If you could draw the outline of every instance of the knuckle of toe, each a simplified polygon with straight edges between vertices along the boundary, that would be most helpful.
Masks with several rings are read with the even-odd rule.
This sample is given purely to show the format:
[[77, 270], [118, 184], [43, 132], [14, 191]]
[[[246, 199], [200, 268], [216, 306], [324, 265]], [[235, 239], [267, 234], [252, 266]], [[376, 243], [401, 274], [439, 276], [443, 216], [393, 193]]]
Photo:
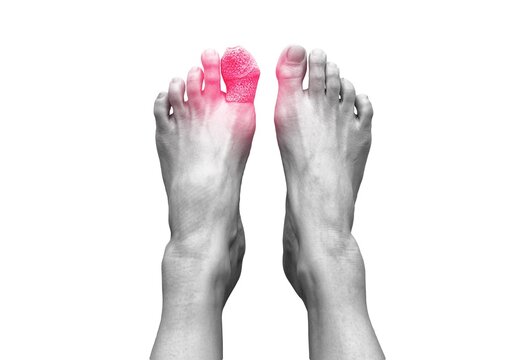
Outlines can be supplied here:
[[326, 68], [327, 74], [331, 75], [335, 75], [334, 76], [339, 74], [339, 70], [337, 66], [336, 65], [332, 63], [328, 63]]
[[365, 106], [370, 106], [370, 101], [367, 95], [363, 94], [358, 95], [358, 97], [361, 104], [363, 104]]
[[157, 96], [154, 102], [155, 106], [160, 106], [163, 104], [167, 101], [167, 93], [163, 92], [160, 92]]
[[332, 86], [330, 87], [338, 88], [340, 87], [340, 83], [337, 78], [327, 78], [327, 86]]
[[352, 83], [350, 83], [350, 81], [343, 79], [342, 84], [342, 88], [343, 88], [345, 92], [352, 92], [354, 91], [354, 87]]
[[315, 82], [324, 82], [325, 78], [325, 77], [324, 73], [317, 72], [313, 74], [311, 74], [310, 78]]
[[310, 56], [316, 60], [322, 60], [326, 61], [326, 54], [322, 49], [316, 48], [311, 51]]
[[202, 75], [202, 71], [200, 68], [196, 67], [195, 67], [191, 69], [188, 74], [188, 79], [197, 79], [201, 77]]

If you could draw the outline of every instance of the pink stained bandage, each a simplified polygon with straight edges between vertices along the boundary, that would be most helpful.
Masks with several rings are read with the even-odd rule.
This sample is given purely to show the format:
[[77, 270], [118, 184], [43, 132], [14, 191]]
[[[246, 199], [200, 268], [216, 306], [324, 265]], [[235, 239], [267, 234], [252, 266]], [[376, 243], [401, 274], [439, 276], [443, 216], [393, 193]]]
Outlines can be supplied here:
[[221, 73], [227, 88], [226, 97], [227, 102], [251, 103], [254, 101], [258, 80], [260, 75], [260, 71], [255, 60], [249, 52], [241, 47], [233, 47], [226, 50], [221, 60]]

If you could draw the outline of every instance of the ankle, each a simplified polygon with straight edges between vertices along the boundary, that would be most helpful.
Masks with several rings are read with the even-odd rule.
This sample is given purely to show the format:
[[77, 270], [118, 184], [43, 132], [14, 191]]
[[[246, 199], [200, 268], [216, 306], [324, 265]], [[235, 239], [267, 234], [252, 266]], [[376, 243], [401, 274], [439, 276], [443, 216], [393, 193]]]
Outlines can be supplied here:
[[166, 247], [162, 263], [163, 279], [167, 289], [178, 293], [192, 292], [200, 297], [212, 298], [223, 297], [227, 285], [231, 276], [231, 266], [229, 248], [237, 235], [236, 230], [230, 237], [225, 231], [200, 231], [183, 238], [172, 238]]
[[329, 257], [328, 258], [315, 260], [311, 262], [302, 260], [297, 267], [298, 276], [303, 300], [307, 309], [319, 310], [323, 310], [335, 308], [340, 309], [344, 308], [348, 309], [352, 306], [357, 306], [365, 302], [365, 275], [363, 264], [351, 261], [347, 262], [342, 260], [336, 261]]
[[289, 192], [286, 207], [287, 220], [292, 228], [303, 237], [317, 237], [323, 239], [329, 238], [336, 239], [342, 239], [350, 236], [353, 222], [354, 210], [354, 201], [340, 201], [336, 198], [325, 195], [319, 196], [307, 196], [300, 190]]
[[169, 223], [172, 240], [184, 240], [190, 238], [198, 238], [202, 237], [206, 239], [215, 236], [220, 238], [225, 237], [229, 237], [237, 231], [237, 225], [239, 217], [239, 193], [231, 193], [227, 194], [220, 191], [210, 196], [169, 196]]
[[196, 311], [208, 309], [213, 310], [217, 309], [222, 310], [226, 299], [226, 291], [230, 278], [230, 261], [227, 256], [226, 264], [223, 264], [224, 261], [214, 262], [207, 262], [195, 259], [178, 259], [165, 257], [162, 263], [162, 275], [164, 308], [170, 309], [185, 309], [185, 311]]
[[167, 302], [165, 298], [161, 320], [155, 344], [150, 358], [153, 360], [158, 359], [168, 359], [168, 354], [172, 354], [171, 358], [180, 359], [221, 359], [222, 347], [222, 306], [205, 306], [204, 304], [190, 303], [186, 303], [176, 304]]
[[[295, 268], [295, 275], [297, 286], [300, 290], [300, 294], [307, 307], [320, 306], [330, 304], [337, 306], [350, 303], [358, 300], [360, 296], [364, 296], [365, 290], [365, 269], [363, 259], [356, 241], [352, 235], [340, 231], [330, 230], [317, 230], [310, 232], [302, 231], [298, 233], [292, 233], [286, 237], [291, 238], [291, 242], [299, 243], [299, 249], [296, 257]], [[286, 227], [286, 232], [291, 231], [290, 227]]]
[[365, 305], [358, 307], [331, 308], [315, 310], [308, 309], [309, 339], [310, 337], [310, 358], [315, 360], [326, 359], [352, 359], [383, 360], [385, 357], [378, 342]]

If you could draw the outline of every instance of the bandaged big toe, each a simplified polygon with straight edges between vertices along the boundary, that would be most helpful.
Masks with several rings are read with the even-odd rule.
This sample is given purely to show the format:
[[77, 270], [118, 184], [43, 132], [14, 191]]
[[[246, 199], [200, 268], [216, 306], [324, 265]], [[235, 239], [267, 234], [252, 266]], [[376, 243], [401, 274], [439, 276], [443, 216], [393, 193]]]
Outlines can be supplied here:
[[227, 102], [250, 103], [254, 101], [258, 80], [260, 75], [260, 71], [255, 60], [249, 52], [241, 47], [233, 47], [226, 50], [221, 60], [221, 73], [226, 85], [226, 98]]

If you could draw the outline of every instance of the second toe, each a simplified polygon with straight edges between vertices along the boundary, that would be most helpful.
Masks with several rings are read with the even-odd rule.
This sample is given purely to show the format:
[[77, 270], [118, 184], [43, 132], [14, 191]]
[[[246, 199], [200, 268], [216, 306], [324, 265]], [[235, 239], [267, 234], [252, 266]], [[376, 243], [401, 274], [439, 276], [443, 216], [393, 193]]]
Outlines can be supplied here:
[[214, 50], [210, 49], [203, 52], [201, 59], [204, 70], [204, 79], [205, 85], [204, 94], [209, 95], [218, 95], [220, 92], [220, 59], [219, 54]]
[[310, 53], [309, 58], [309, 84], [308, 89], [310, 96], [323, 96], [325, 92], [326, 84], [325, 85], [326, 77], [326, 55], [323, 51], [319, 49], [315, 49]]

